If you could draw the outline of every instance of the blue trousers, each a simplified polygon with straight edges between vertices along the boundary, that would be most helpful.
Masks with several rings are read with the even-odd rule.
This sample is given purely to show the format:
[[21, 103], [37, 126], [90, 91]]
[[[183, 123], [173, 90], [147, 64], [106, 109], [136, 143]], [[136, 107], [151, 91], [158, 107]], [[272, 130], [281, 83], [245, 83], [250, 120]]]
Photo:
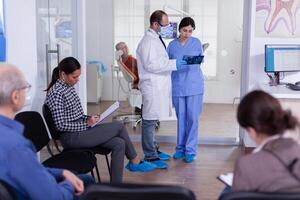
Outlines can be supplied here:
[[222, 196], [227, 194], [231, 192], [231, 187], [229, 186], [225, 186], [224, 190], [223, 190], [218, 199], [221, 199]]
[[199, 116], [202, 111], [203, 94], [198, 95], [188, 96], [173, 96], [172, 98], [174, 107], [175, 107], [177, 119], [177, 141], [176, 152], [182, 152], [186, 154], [191, 154], [196, 155], [197, 151], [198, 133]]

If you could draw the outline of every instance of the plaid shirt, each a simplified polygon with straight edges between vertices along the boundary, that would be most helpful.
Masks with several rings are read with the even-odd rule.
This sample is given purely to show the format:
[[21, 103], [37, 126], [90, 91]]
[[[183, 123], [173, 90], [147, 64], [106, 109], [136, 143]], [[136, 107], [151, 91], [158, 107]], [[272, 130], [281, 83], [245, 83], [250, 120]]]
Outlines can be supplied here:
[[67, 132], [74, 132], [83, 131], [88, 128], [87, 120], [89, 116], [84, 115], [83, 109], [80, 102], [80, 99], [73, 86], [70, 86], [63, 81], [59, 79], [51, 88], [48, 92], [46, 98], [45, 102], [51, 111], [53, 118], [55, 124], [58, 131]]

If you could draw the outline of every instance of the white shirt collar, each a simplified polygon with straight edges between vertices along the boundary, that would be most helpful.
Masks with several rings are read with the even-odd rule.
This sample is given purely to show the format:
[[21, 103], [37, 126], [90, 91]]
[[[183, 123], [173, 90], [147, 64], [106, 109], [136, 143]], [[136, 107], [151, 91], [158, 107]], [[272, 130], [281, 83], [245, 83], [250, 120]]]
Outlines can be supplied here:
[[278, 139], [279, 138], [291, 138], [297, 141], [297, 134], [294, 132], [288, 131], [283, 134], [278, 134], [270, 137], [266, 139], [263, 143], [256, 147], [253, 151], [253, 153], [256, 153], [262, 150], [265, 145], [266, 144], [271, 141], [274, 140]]
[[153, 34], [157, 36], [158, 38], [159, 36], [159, 35], [156, 31], [151, 28], [149, 28], [148, 31]]

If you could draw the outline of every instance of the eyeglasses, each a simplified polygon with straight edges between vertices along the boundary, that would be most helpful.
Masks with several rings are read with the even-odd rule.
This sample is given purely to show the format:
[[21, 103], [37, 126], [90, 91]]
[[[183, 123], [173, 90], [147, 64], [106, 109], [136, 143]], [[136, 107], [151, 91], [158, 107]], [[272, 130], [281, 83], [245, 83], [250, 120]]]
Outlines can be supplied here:
[[28, 83], [26, 85], [18, 89], [19, 90], [25, 90], [25, 92], [29, 92], [32, 86]]
[[166, 27], [170, 25], [169, 23], [165, 25], [163, 25], [159, 22], [156, 22], [162, 27]]

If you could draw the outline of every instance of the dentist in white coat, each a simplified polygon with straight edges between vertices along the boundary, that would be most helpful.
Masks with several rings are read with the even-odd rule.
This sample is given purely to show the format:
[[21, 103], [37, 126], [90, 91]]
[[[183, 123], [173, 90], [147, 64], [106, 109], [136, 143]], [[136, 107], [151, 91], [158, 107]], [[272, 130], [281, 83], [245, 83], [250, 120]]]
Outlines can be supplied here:
[[166, 51], [165, 45], [159, 34], [163, 28], [167, 28], [169, 24], [168, 16], [163, 10], [157, 10], [150, 15], [150, 27], [138, 45], [136, 53], [139, 77], [140, 79], [139, 84], [139, 88], [142, 94], [142, 100], [143, 104], [142, 113], [143, 120], [142, 121], [142, 145], [145, 156], [145, 160], [150, 162], [156, 166], [156, 168], [165, 169], [169, 166], [162, 160], [167, 160], [171, 157], [168, 154], [157, 151], [154, 136], [156, 123], [159, 119], [170, 116], [172, 114], [171, 110], [172, 106], [171, 77], [171, 71], [178, 70], [188, 67], [185, 61], [176, 59], [170, 60]]

